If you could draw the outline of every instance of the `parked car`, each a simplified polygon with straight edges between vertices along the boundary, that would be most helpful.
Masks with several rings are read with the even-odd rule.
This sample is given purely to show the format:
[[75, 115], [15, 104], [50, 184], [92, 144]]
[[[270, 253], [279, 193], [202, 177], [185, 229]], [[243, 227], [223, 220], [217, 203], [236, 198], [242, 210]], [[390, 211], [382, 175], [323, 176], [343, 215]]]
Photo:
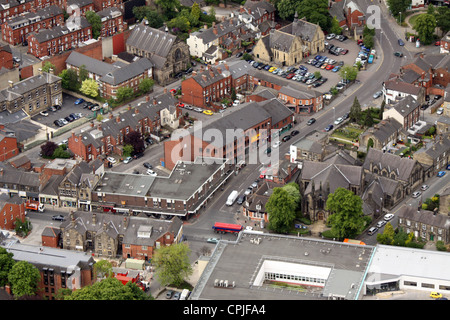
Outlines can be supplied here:
[[155, 177], [157, 176], [157, 173], [152, 170], [153, 169], [148, 169], [147, 171], [147, 175], [149, 175]]
[[281, 141], [279, 141], [275, 142], [272, 146], [273, 149], [274, 147], [274, 149], [279, 147], [282, 143]]
[[209, 243], [213, 243], [215, 244], [219, 242], [221, 240], [217, 238], [208, 238], [207, 241]]
[[442, 294], [437, 292], [431, 292], [430, 295], [430, 297], [435, 299], [442, 298]]
[[336, 36], [334, 33], [331, 33], [327, 35], [326, 38], [328, 40], [334, 39]]
[[111, 157], [107, 157], [107, 160], [111, 163], [113, 164], [117, 162], [115, 158]]
[[243, 54], [244, 53], [240, 52], [236, 54], [236, 57], [239, 58], [243, 56]]
[[77, 105], [78, 105], [84, 102], [85, 100], [82, 98], [78, 98], [77, 101], [76, 99], [74, 104]]
[[59, 120], [55, 120], [54, 123], [57, 127], [61, 127], [65, 125], [58, 119]]
[[328, 125], [325, 129], [326, 132], [328, 132], [332, 130], [334, 126], [330, 124], [331, 125]]
[[211, 115], [210, 116], [214, 114], [211, 110], [204, 110], [203, 113], [207, 115]]
[[126, 164], [127, 164], [133, 160], [133, 158], [132, 157], [129, 157], [125, 158], [123, 162]]
[[291, 136], [294, 136], [299, 134], [299, 131], [298, 130], [294, 130], [291, 132]]
[[428, 189], [429, 187], [429, 186], [425, 184], [421, 186], [421, 190], [424, 191]]
[[436, 114], [438, 115], [442, 115], [444, 110], [443, 106], [442, 108], [441, 106], [439, 109], [438, 107]]
[[337, 125], [341, 124], [344, 120], [342, 117], [340, 117], [338, 118], [334, 121], [335, 126], [336, 125]]
[[54, 215], [53, 217], [52, 215], [52, 220], [59, 221], [65, 221], [65, 217], [62, 215]]
[[291, 136], [289, 135], [287, 135], [283, 137], [282, 140], [284, 142], [285, 142], [291, 139]]
[[404, 46], [404, 43], [402, 39], [398, 39], [398, 43], [400, 46]]
[[388, 221], [392, 219], [393, 219], [394, 215], [394, 214], [389, 213], [384, 216], [384, 220]]
[[172, 290], [167, 290], [166, 293], [165, 297], [167, 298], [165, 299], [171, 299], [174, 293]]
[[376, 91], [378, 92], [374, 93], [373, 98], [375, 99], [379, 98], [382, 94], [382, 91]]
[[308, 126], [311, 125], [316, 122], [316, 119], [314, 118], [310, 118], [307, 123]]
[[444, 171], [439, 171], [437, 175], [437, 177], [442, 177], [447, 173]]
[[378, 222], [376, 226], [378, 228], [380, 228], [384, 226], [387, 222], [384, 220], [382, 220]]
[[372, 235], [376, 233], [378, 230], [378, 228], [376, 227], [371, 227], [370, 229], [369, 227], [368, 233], [367, 231], [368, 235]]
[[144, 161], [143, 166], [148, 169], [152, 169], [153, 167], [150, 163], [146, 162], [145, 163]]
[[419, 191], [417, 191], [413, 193], [412, 196], [414, 198], [418, 198], [422, 193]]
[[236, 203], [239, 205], [242, 205], [245, 200], [245, 195], [240, 195], [237, 199]]
[[181, 293], [177, 291], [178, 292], [175, 292], [172, 298], [174, 300], [179, 300], [181, 295]]
[[44, 111], [42, 111], [41, 110], [40, 115], [47, 117], [48, 116], [48, 112]]

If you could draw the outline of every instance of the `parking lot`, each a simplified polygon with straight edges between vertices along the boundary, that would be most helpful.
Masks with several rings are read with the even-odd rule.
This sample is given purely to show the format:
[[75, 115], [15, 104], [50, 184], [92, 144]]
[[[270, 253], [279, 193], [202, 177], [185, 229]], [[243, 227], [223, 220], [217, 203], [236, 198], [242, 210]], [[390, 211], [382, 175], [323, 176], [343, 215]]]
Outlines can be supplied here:
[[63, 93], [63, 102], [60, 109], [55, 111], [47, 111], [48, 116], [44, 116], [40, 114], [33, 117], [32, 120], [36, 121], [44, 125], [57, 130], [60, 127], [56, 125], [54, 123], [55, 120], [64, 118], [68, 116], [72, 113], [82, 113], [83, 117], [92, 113], [92, 111], [83, 108], [83, 104], [75, 105], [75, 101], [77, 98], [67, 94]]
[[[333, 45], [349, 51], [345, 54], [340, 54], [337, 56], [329, 53], [328, 48], [322, 52], [318, 53], [318, 55], [335, 60], [334, 67], [340, 64], [352, 66], [355, 62], [355, 60], [358, 55], [360, 48], [356, 41], [349, 39], [342, 42], [336, 39], [325, 40], [329, 46]], [[301, 65], [307, 68], [307, 72], [314, 74], [316, 71], [320, 71], [322, 78], [328, 79], [323, 84], [312, 89], [316, 90], [323, 93], [327, 92], [338, 83], [341, 79], [339, 71], [326, 70], [325, 68], [318, 68], [309, 64], [308, 65], [308, 60], [314, 59], [316, 55], [312, 55], [302, 60], [300, 64], [295, 66], [297, 68]], [[286, 75], [283, 78], [291, 82], [294, 87], [299, 88], [308, 88], [309, 84], [299, 81], [294, 78], [289, 79]], [[267, 72], [270, 76], [277, 77], [281, 77], [281, 75], [271, 73], [263, 68], [262, 71]], [[285, 66], [283, 70], [287, 69]], [[365, 70], [360, 72], [366, 72]]]

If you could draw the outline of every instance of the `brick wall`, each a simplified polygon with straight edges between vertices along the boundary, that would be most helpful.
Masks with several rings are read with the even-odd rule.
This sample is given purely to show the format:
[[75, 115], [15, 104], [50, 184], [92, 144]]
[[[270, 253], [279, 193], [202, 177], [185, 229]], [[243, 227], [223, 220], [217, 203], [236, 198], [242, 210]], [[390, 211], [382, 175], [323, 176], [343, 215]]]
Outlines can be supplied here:
[[2, 219], [0, 219], [0, 229], [9, 230], [14, 230], [14, 225], [17, 218], [21, 220], [23, 223], [25, 220], [25, 203], [20, 204], [8, 203], [7, 203], [1, 208], [0, 213]]

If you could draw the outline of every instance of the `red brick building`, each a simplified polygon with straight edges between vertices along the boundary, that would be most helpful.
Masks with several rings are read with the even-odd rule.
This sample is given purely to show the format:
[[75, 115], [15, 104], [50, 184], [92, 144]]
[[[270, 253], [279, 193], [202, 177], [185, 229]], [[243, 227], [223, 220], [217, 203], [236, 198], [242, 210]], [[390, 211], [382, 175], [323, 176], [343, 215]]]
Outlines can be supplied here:
[[78, 47], [83, 42], [92, 39], [92, 30], [91, 26], [85, 18], [81, 16], [79, 26], [75, 23], [67, 23], [63, 26], [57, 26], [51, 29], [46, 29], [31, 33], [28, 37], [28, 53], [40, 58], [47, 56], [52, 56], [57, 55], [67, 50]]
[[[9, 136], [5, 135], [0, 131], [0, 161], [4, 161], [9, 159], [19, 154], [19, 151], [17, 143], [17, 138], [14, 136]], [[0, 125], [0, 130], [5, 127], [2, 125]]]
[[0, 194], [0, 229], [7, 230], [14, 230], [16, 218], [23, 222], [25, 221], [25, 200], [17, 195], [12, 196], [5, 194]]
[[13, 67], [13, 57], [11, 49], [8, 44], [4, 46], [0, 47], [0, 65], [5, 68], [8, 69], [12, 69]]
[[298, 89], [289, 86], [285, 86], [279, 91], [278, 95], [278, 99], [284, 102], [288, 108], [296, 113], [300, 113], [305, 114], [314, 113], [320, 110], [324, 107], [323, 94], [315, 90], [311, 89], [298, 90]]
[[123, 32], [126, 28], [126, 23], [124, 24], [122, 12], [118, 9], [114, 7], [110, 7], [97, 12], [97, 14], [101, 17], [102, 27], [100, 37], [106, 37], [111, 36], [117, 33]]
[[12, 45], [17, 45], [23, 43], [26, 39], [29, 33], [33, 32], [37, 32], [42, 29], [48, 29], [58, 25], [62, 25], [64, 22], [63, 10], [53, 4], [52, 6], [32, 12], [28, 12], [22, 15], [13, 18], [9, 18], [6, 22], [1, 25], [1, 28], [4, 41]]
[[61, 233], [59, 228], [51, 227], [46, 227], [41, 235], [41, 239], [42, 243], [43, 246], [55, 248], [59, 248], [60, 234]]
[[124, 8], [123, 1], [121, 0], [93, 0], [95, 9], [96, 12], [100, 11], [104, 9], [113, 7], [117, 8], [123, 12]]
[[220, 64], [215, 66], [208, 66], [206, 69], [202, 68], [199, 73], [193, 71], [193, 76], [187, 79], [182, 82], [182, 96], [180, 100], [184, 103], [198, 107], [208, 109], [212, 109], [218, 111], [220, 108], [221, 100], [225, 98], [231, 98], [232, 78], [227, 64]]

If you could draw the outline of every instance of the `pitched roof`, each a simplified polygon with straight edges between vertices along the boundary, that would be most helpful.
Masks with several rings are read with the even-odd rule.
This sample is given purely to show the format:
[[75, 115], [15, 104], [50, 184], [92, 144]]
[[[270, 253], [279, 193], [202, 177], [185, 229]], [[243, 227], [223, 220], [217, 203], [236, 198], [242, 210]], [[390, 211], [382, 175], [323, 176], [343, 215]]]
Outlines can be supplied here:
[[392, 118], [388, 118], [381, 121], [376, 125], [372, 127], [367, 129], [364, 133], [362, 133], [361, 137], [363, 137], [367, 135], [372, 135], [378, 140], [382, 142], [387, 142], [390, 137], [395, 133], [400, 131], [403, 127], [398, 121]]
[[108, 83], [112, 85], [117, 85], [133, 78], [146, 72], [152, 68], [153, 64], [146, 58], [142, 58], [129, 64], [119, 68], [115, 68], [115, 69], [105, 74], [100, 80], [100, 81]]
[[415, 207], [404, 205], [400, 208], [397, 214], [399, 218], [403, 218], [412, 221], [427, 225], [447, 229], [450, 227], [450, 219], [447, 215], [439, 214], [435, 214], [431, 211], [419, 209], [419, 210]]
[[411, 96], [407, 96], [395, 103], [393, 107], [398, 113], [399, 113], [403, 116], [405, 116], [409, 114], [415, 110], [420, 107], [420, 103]]
[[387, 90], [391, 90], [410, 94], [414, 95], [418, 95], [419, 94], [421, 90], [423, 90], [421, 86], [417, 86], [411, 83], [400, 81], [397, 79], [393, 79], [384, 82], [384, 85]]

